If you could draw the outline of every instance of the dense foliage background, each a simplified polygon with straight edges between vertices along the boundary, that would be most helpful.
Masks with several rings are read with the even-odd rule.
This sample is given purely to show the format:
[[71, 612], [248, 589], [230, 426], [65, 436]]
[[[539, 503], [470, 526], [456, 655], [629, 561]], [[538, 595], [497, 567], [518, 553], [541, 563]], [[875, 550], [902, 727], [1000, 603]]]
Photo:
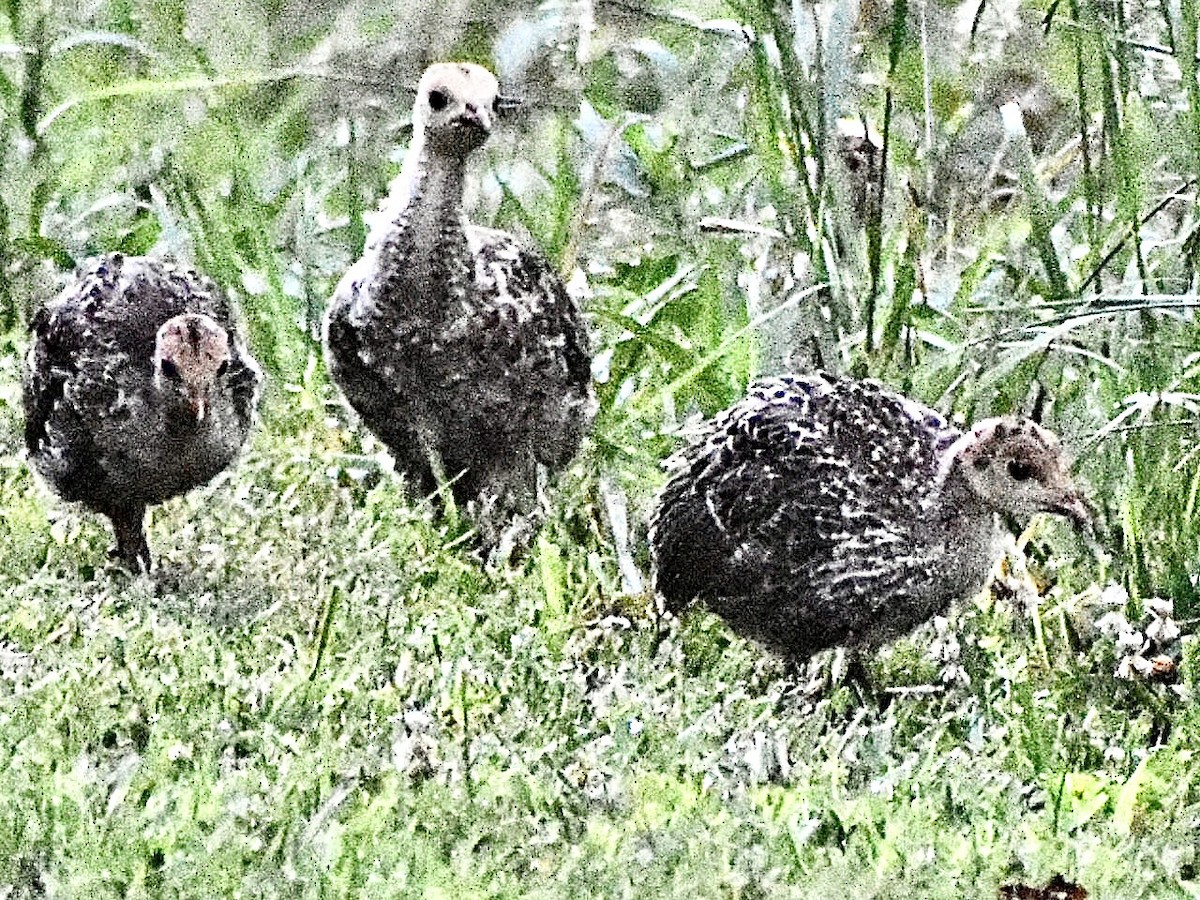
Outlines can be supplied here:
[[[1138, 674], [1156, 652], [1178, 661], [1200, 601], [1199, 331], [1194, 321], [1200, 140], [1196, 4], [1083, 0], [1024, 3], [549, 2], [539, 6], [473, 2], [44, 0], [0, 5], [0, 830], [0, 896], [994, 896], [1000, 885], [1067, 874], [1098, 896], [1197, 896], [1197, 723], [1188, 660], [1163, 683]], [[658, 616], [645, 592], [644, 517], [681, 423], [727, 406], [756, 374], [817, 366], [880, 378], [965, 420], [1016, 409], [1064, 434], [1102, 514], [1101, 540], [1084, 543], [1053, 522], [1035, 524], [995, 590], [872, 661], [894, 702], [878, 712], [842, 686], [819, 687], [830, 660], [794, 673], [701, 615], [682, 625]], [[373, 440], [354, 426], [326, 382], [316, 340], [325, 297], [364, 242], [363, 222], [402, 161], [413, 86], [426, 64], [453, 57], [486, 63], [524, 104], [478, 156], [473, 218], [523, 233], [545, 250], [583, 297], [597, 336], [600, 413], [592, 442], [562, 487], [560, 509], [522, 571], [483, 571], [464, 554], [458, 531], [404, 498]], [[175, 254], [236, 292], [272, 384], [259, 435], [239, 470], [155, 513], [150, 537], [163, 563], [154, 577], [131, 579], [102, 565], [107, 536], [96, 519], [53, 500], [20, 459], [19, 364], [28, 316], [82, 257], [109, 250]]]

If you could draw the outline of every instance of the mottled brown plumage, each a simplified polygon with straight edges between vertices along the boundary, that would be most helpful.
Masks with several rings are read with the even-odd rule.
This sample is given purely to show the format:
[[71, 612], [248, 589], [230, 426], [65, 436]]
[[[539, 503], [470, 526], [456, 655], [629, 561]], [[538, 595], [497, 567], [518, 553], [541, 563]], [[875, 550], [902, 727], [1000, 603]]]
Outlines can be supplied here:
[[833, 646], [871, 646], [899, 636], [944, 610], [950, 602], [981, 588], [998, 556], [999, 513], [1025, 520], [1041, 510], [1061, 514], [1082, 525], [1090, 515], [1066, 468], [1056, 436], [1032, 422], [1009, 417], [985, 420], [963, 435], [936, 413], [878, 384], [816, 375], [767, 379], [752, 386], [747, 397], [706, 424], [700, 437], [671, 461], [672, 475], [659, 497], [650, 532], [656, 588], [675, 612], [698, 600], [723, 617], [733, 629], [796, 659]]
[[421, 79], [414, 115], [414, 137], [401, 172], [375, 220], [362, 258], [341, 278], [324, 322], [326, 355], [332, 377], [366, 425], [381, 439], [418, 490], [430, 495], [446, 477], [456, 502], [470, 508], [478, 522], [484, 547], [493, 549], [513, 522], [531, 517], [537, 506], [539, 467], [552, 473], [563, 469], [576, 453], [592, 415], [589, 342], [582, 314], [545, 258], [506, 233], [468, 224], [463, 213], [463, 194], [468, 156], [485, 142], [501, 103], [495, 78], [479, 65], [449, 63], [432, 66]]
[[114, 555], [128, 568], [150, 567], [150, 551], [142, 528], [145, 509], [211, 480], [235, 459], [251, 430], [262, 374], [240, 341], [233, 311], [222, 291], [209, 279], [157, 260], [115, 254], [88, 262], [60, 295], [43, 306], [34, 317], [24, 385], [27, 448], [34, 467], [61, 496], [110, 517], [118, 540]]

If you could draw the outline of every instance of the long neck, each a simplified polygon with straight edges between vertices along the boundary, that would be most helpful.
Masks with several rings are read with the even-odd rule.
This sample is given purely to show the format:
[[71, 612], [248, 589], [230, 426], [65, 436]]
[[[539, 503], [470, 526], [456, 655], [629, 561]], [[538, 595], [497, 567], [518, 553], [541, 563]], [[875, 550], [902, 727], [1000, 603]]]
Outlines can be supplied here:
[[467, 248], [463, 210], [465, 160], [431, 151], [419, 136], [411, 146], [402, 169], [376, 222], [368, 242], [380, 255], [380, 265], [387, 272], [402, 273], [400, 289], [388, 291], [399, 300], [425, 301], [452, 286], [466, 275]]
[[448, 227], [461, 229], [465, 166], [465, 159], [431, 151], [423, 139], [418, 136], [411, 146], [388, 203], [397, 205], [391, 209], [393, 217], [404, 216], [404, 224], [408, 229], [432, 236]]

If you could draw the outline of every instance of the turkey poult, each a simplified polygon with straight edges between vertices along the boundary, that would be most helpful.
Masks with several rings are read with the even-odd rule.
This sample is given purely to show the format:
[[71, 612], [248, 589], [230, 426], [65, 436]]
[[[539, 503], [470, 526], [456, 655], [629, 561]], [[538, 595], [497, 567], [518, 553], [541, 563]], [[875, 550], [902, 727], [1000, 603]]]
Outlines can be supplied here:
[[111, 518], [117, 543], [111, 554], [130, 570], [149, 569], [151, 558], [143, 527], [145, 509], [209, 481], [232, 463], [249, 435], [263, 374], [240, 341], [231, 304], [212, 280], [154, 259], [111, 255], [90, 261], [67, 287], [34, 315], [24, 385], [26, 444], [34, 467], [65, 500], [76, 501]]
[[659, 496], [650, 534], [656, 589], [676, 613], [697, 600], [718, 614], [737, 632], [798, 661], [835, 645], [855, 649], [875, 646], [904, 634], [943, 611], [949, 603], [981, 589], [1000, 555], [1001, 516], [1023, 521], [1040, 512], [1060, 513], [1081, 527], [1090, 524], [1089, 508], [1070, 476], [1058, 438], [1032, 421], [1010, 417], [986, 419], [962, 434], [935, 412], [874, 383], [816, 375], [767, 379], [752, 386], [747, 397], [705, 424], [700, 438], [668, 463], [674, 472]]
[[399, 174], [372, 225], [363, 256], [342, 277], [324, 322], [326, 357], [332, 377], [367, 427], [380, 438], [418, 491], [431, 495], [448, 480], [453, 499], [474, 515], [484, 550], [494, 550], [524, 523], [527, 531], [538, 503], [539, 469], [552, 473], [564, 468], [575, 455], [592, 416], [589, 342], [582, 314], [547, 261], [506, 233], [468, 224], [463, 209], [465, 169], [469, 155], [484, 144], [504, 103], [494, 76], [479, 65], [445, 62], [429, 67], [420, 81], [413, 117], [414, 136]]

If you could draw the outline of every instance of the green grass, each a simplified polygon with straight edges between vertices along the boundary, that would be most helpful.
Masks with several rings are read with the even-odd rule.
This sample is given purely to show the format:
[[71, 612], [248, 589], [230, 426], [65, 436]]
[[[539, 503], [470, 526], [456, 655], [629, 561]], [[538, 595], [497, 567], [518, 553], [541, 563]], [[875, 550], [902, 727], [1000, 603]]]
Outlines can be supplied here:
[[[1024, 2], [1017, 17], [975, 3], [971, 46], [953, 27], [963, 8], [829, 3], [818, 20], [807, 6], [747, 0], [504, 8], [478, 0], [432, 18], [427, 4], [340, 0], [325, 4], [127, 0], [86, 4], [0, 4], [0, 792], [0, 897], [397, 896], [992, 897], [1002, 883], [1043, 884], [1060, 872], [1102, 898], [1197, 896], [1197, 642], [1184, 642], [1178, 687], [1113, 677], [1125, 651], [1095, 623], [1117, 611], [1143, 626], [1146, 600], [1165, 596], [1188, 632], [1200, 609], [1199, 330], [1195, 321], [1200, 105], [1194, 58], [1197, 5]], [[1001, 412], [1035, 413], [1064, 437], [1099, 508], [1104, 547], [1084, 546], [1057, 524], [1038, 523], [1025, 538], [1041, 601], [1024, 574], [960, 606], [950, 626], [928, 626], [870, 660], [878, 685], [898, 689], [880, 713], [830, 675], [829, 658], [795, 674], [703, 614], [682, 623], [657, 615], [645, 594], [645, 516], [679, 424], [729, 405], [758, 373], [817, 366], [876, 376], [966, 422]], [[524, 106], [479, 156], [472, 218], [531, 236], [584, 292], [597, 346], [597, 426], [522, 570], [483, 570], [468, 557], [464, 533], [406, 499], [370, 438], [342, 427], [313, 353], [323, 302], [364, 241], [363, 222], [400, 162], [413, 84], [429, 53], [490, 61]], [[154, 577], [131, 578], [108, 567], [106, 524], [49, 496], [20, 458], [17, 369], [29, 315], [76, 259], [111, 250], [179, 254], [233, 291], [272, 384], [265, 420], [242, 464], [214, 484], [153, 512]], [[843, 142], [847, 120], [880, 136], [874, 147]], [[1001, 127], [999, 104], [1020, 100], [1025, 128]]]
[[[241, 465], [212, 485], [154, 510], [150, 532], [160, 565], [152, 576], [131, 577], [104, 562], [110, 536], [102, 520], [51, 498], [20, 460], [7, 456], [0, 480], [0, 887], [0, 895], [72, 897], [989, 897], [1008, 882], [1043, 883], [1062, 872], [1099, 897], [1195, 896], [1199, 719], [1192, 708], [1164, 686], [1116, 680], [1113, 642], [1079, 638], [1074, 622], [1083, 602], [1056, 589], [1044, 600], [1037, 630], [1008, 603], [967, 601], [950, 630], [962, 649], [951, 656], [970, 679], [941, 687], [932, 626], [879, 655], [872, 667], [881, 685], [940, 685], [934, 693], [899, 692], [884, 712], [873, 712], [841, 684], [815, 689], [705, 614], [681, 623], [656, 616], [645, 595], [624, 595], [594, 507], [594, 454], [586, 454], [563, 484], [561, 509], [523, 570], [482, 570], [423, 506], [406, 503], [397, 479], [360, 452], [357, 436], [299, 411], [294, 394], [279, 396]], [[0, 446], [16, 447], [14, 366], [3, 369]], [[1035, 540], [1072, 553], [1067, 532], [1056, 527]], [[1005, 582], [1030, 595], [1028, 582], [1011, 575]], [[825, 678], [828, 660], [804, 677]]]

